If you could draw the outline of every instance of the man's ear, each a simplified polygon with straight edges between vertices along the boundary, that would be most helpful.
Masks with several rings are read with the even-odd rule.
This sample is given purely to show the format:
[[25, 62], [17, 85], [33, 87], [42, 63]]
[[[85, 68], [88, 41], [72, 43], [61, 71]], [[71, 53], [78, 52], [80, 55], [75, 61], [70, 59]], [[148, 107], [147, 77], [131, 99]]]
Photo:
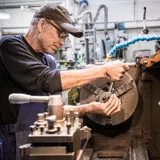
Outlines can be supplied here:
[[45, 23], [45, 19], [44, 18], [40, 18], [38, 22], [38, 26], [37, 24], [38, 30], [40, 32], [42, 32], [44, 28]]

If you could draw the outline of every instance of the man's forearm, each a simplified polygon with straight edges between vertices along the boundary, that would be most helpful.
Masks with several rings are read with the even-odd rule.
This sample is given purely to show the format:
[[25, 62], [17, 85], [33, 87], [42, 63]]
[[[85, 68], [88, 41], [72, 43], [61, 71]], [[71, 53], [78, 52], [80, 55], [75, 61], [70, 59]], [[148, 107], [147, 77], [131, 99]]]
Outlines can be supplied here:
[[92, 67], [90, 68], [78, 70], [72, 70], [64, 71], [60, 71], [61, 81], [62, 86], [62, 90], [66, 90], [74, 87], [78, 87], [84, 85], [93, 81], [97, 79], [98, 78], [102, 78], [106, 76], [104, 74], [103, 76], [102, 68], [98, 67]]
[[93, 111], [93, 107], [91, 103], [89, 104], [85, 104], [77, 106], [68, 105], [64, 105], [64, 111], [65, 113], [71, 110], [74, 110], [74, 112], [79, 112], [80, 115], [82, 115], [86, 113], [92, 112]]

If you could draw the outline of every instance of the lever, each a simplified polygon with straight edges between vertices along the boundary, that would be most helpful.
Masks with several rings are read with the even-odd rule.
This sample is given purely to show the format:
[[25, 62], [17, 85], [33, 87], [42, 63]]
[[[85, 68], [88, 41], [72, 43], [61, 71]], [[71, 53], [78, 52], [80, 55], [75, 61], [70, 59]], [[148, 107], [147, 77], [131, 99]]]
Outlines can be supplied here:
[[146, 12], [147, 8], [145, 7], [144, 7], [143, 20], [143, 34], [148, 34], [149, 32], [149, 31], [146, 27]]

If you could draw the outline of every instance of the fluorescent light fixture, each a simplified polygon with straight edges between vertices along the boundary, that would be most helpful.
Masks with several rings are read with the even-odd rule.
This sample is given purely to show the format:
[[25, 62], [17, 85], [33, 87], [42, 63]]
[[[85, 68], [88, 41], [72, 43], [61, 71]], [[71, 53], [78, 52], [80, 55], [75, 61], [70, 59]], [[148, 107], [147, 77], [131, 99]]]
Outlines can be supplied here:
[[10, 14], [6, 13], [1, 13], [0, 11], [0, 19], [10, 19]]

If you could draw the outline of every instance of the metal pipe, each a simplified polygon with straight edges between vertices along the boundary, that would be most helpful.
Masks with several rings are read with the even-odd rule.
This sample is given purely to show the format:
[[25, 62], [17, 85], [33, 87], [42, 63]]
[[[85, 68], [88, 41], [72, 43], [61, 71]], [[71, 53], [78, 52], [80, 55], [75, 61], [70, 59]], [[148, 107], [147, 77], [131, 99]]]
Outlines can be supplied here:
[[97, 40], [96, 37], [96, 28], [94, 26], [93, 31], [94, 29], [93, 34], [93, 55], [94, 59], [97, 58], [96, 51]]
[[89, 40], [86, 36], [86, 34], [85, 30], [89, 29], [88, 28], [88, 24], [85, 24], [84, 28], [85, 26], [84, 32], [85, 36], [84, 34], [85, 40], [84, 39], [85, 45], [85, 54], [86, 60], [86, 64], [89, 64], [90, 59], [89, 48]]
[[133, 14], [134, 18], [134, 21], [136, 21], [136, 0], [134, 0], [133, 2], [133, 6], [134, 16]]
[[105, 5], [101, 4], [103, 5], [100, 5], [97, 11], [95, 18], [93, 20], [93, 26], [97, 20], [101, 9], [104, 8], [104, 22], [105, 20], [104, 27], [104, 32], [106, 37], [108, 34], [107, 28], [108, 20], [108, 9]]
[[86, 12], [85, 12], [81, 15], [77, 17], [75, 21], [77, 22], [81, 19], [86, 15], [89, 15], [90, 23], [92, 23], [92, 13], [88, 11]]

